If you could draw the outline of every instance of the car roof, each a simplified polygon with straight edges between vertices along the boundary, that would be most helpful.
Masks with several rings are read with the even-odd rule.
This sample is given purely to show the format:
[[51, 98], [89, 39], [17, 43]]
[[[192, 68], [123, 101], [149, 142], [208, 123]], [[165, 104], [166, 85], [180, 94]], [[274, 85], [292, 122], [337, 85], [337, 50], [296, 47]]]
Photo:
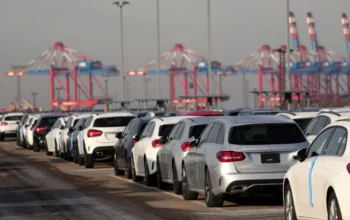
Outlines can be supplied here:
[[24, 113], [20, 112], [12, 112], [10, 113], [6, 113], [6, 116], [15, 115], [24, 115]]
[[214, 121], [220, 121], [225, 123], [229, 125], [230, 126], [238, 125], [255, 124], [261, 124], [280, 123], [287, 123], [294, 124], [296, 123], [292, 120], [285, 118], [281, 117], [277, 117], [273, 115], [267, 115], [269, 116], [261, 115], [258, 116], [254, 116], [250, 117], [244, 116], [229, 116], [219, 117]]
[[190, 122], [191, 125], [194, 125], [207, 124], [219, 117], [223, 117], [221, 116], [204, 116], [206, 117], [202, 117], [188, 118], [183, 119], [180, 121], [186, 121]]
[[318, 114], [318, 112], [284, 112], [282, 113], [278, 113], [276, 116], [284, 115], [292, 119], [297, 119], [308, 118], [312, 118], [317, 116]]
[[121, 116], [119, 117], [128, 116], [134, 116], [135, 118], [135, 115], [129, 112], [107, 112], [105, 113], [92, 113], [92, 115], [96, 115], [96, 117], [116, 117]]
[[176, 123], [181, 120], [184, 119], [189, 118], [193, 118], [197, 116], [174, 116], [172, 117], [165, 117], [153, 118], [152, 121], [157, 121], [163, 124], [167, 124]]

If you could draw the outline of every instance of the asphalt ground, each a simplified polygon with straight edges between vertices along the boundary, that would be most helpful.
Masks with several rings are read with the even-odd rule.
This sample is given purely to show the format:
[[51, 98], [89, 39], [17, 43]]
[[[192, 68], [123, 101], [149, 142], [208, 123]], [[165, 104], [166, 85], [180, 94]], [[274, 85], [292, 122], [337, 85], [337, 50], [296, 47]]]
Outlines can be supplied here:
[[185, 220], [238, 219], [252, 220], [259, 219], [279, 220], [283, 219], [283, 203], [268, 195], [260, 195], [245, 197], [228, 197], [223, 208], [206, 208], [203, 197], [195, 201], [184, 201], [181, 195], [175, 195], [170, 188], [166, 191], [147, 186], [142, 183], [134, 183], [123, 176], [114, 176], [112, 164], [96, 164], [95, 169], [88, 169], [52, 156], [48, 157], [44, 152], [36, 153], [16, 146], [15, 142], [11, 141], [0, 142], [0, 219], [48, 219], [52, 220], [61, 219], [86, 219], [151, 220], [164, 219], [168, 220], [177, 219]]

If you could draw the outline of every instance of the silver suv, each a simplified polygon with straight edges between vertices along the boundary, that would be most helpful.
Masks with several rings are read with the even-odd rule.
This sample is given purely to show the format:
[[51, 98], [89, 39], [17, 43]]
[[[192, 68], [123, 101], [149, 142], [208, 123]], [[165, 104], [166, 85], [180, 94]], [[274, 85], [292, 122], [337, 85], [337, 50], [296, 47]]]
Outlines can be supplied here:
[[293, 152], [308, 147], [308, 142], [297, 124], [293, 121], [279, 117], [269, 116], [257, 116], [251, 117], [241, 116], [235, 117], [221, 117], [214, 120], [209, 124], [202, 133], [199, 139], [191, 141], [191, 145], [195, 147], [184, 157], [182, 169], [183, 196], [185, 200], [197, 199], [199, 193], [204, 193], [207, 207], [214, 207], [223, 206], [223, 194], [238, 194], [254, 192], [257, 189], [261, 189], [276, 196], [282, 196], [282, 188], [284, 175], [290, 166], [294, 164], [293, 156]]

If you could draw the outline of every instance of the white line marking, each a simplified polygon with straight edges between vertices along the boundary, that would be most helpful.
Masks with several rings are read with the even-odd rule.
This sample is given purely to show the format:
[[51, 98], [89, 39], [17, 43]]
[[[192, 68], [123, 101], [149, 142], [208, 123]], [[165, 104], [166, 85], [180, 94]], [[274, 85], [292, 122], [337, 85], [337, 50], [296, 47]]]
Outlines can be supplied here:
[[71, 170], [68, 172], [89, 172], [93, 171], [91, 172], [102, 171], [113, 171], [113, 168], [102, 168], [98, 169], [100, 168], [96, 168], [94, 169], [83, 169]]

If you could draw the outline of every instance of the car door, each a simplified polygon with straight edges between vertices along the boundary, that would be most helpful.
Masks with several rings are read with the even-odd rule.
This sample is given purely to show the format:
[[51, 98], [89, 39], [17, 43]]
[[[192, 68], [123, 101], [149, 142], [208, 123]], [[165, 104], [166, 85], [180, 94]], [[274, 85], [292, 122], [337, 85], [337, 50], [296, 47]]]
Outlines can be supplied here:
[[345, 128], [340, 126], [334, 126], [335, 129], [332, 135], [326, 148], [318, 159], [314, 166], [312, 174], [313, 204], [312, 208], [308, 214], [311, 218], [317, 218], [321, 219], [327, 217], [327, 210], [324, 209], [324, 205], [326, 204], [325, 197], [329, 184], [329, 178], [332, 178], [343, 166], [339, 169], [336, 165], [337, 165], [337, 161], [341, 160], [340, 156], [342, 156], [346, 146], [347, 136], [347, 132]]
[[294, 189], [297, 207], [299, 211], [300, 216], [305, 217], [309, 216], [312, 211], [313, 213], [314, 200], [313, 181], [313, 170], [317, 161], [318, 157], [322, 154], [324, 150], [327, 146], [331, 136], [334, 131], [334, 127], [329, 127], [331, 128], [326, 129], [320, 133], [312, 143], [308, 149], [306, 155], [306, 159], [302, 162], [297, 165], [293, 178], [295, 179], [294, 186], [296, 186]]
[[188, 175], [188, 179], [190, 180], [191, 188], [197, 190], [202, 190], [199, 186], [198, 176], [198, 172], [196, 164], [197, 164], [197, 158], [200, 151], [202, 145], [205, 144], [209, 136], [209, 134], [214, 125], [214, 123], [210, 123], [203, 131], [198, 141], [198, 142], [197, 146], [187, 153], [186, 157], [188, 158], [187, 161], [186, 168]]
[[57, 120], [52, 127], [50, 132], [46, 135], [46, 140], [48, 148], [49, 149], [53, 149], [54, 147], [54, 136], [55, 130], [60, 124], [60, 120]]
[[165, 180], [169, 178], [168, 173], [169, 165], [168, 167], [167, 160], [167, 154], [169, 154], [169, 147], [170, 149], [175, 140], [175, 136], [181, 124], [180, 122], [175, 125], [167, 138], [167, 141], [159, 151], [159, 155], [160, 157], [158, 158], [160, 163], [160, 167], [162, 175], [162, 178]]
[[196, 164], [197, 170], [199, 188], [204, 191], [205, 181], [205, 172], [206, 158], [206, 154], [211, 153], [210, 151], [209, 153], [210, 148], [214, 148], [217, 147], [217, 143], [216, 143], [219, 136], [220, 131], [223, 126], [220, 122], [215, 122], [211, 130], [205, 143], [198, 147]]
[[173, 151], [176, 145], [178, 145], [179, 141], [180, 141], [185, 129], [185, 122], [180, 122], [174, 138], [170, 141], [169, 145], [166, 145], [169, 147], [166, 149], [165, 156], [166, 162], [165, 162], [167, 167], [166, 170], [167, 170], [167, 174], [166, 174], [168, 179], [173, 180], [173, 172], [172, 165], [173, 155]]
[[143, 158], [146, 145], [148, 144], [150, 138], [152, 137], [153, 131], [155, 127], [155, 122], [151, 121], [147, 126], [141, 136], [141, 138], [139, 142], [135, 145], [134, 150], [134, 158], [136, 167], [135, 168], [138, 174], [144, 174], [144, 158]]

